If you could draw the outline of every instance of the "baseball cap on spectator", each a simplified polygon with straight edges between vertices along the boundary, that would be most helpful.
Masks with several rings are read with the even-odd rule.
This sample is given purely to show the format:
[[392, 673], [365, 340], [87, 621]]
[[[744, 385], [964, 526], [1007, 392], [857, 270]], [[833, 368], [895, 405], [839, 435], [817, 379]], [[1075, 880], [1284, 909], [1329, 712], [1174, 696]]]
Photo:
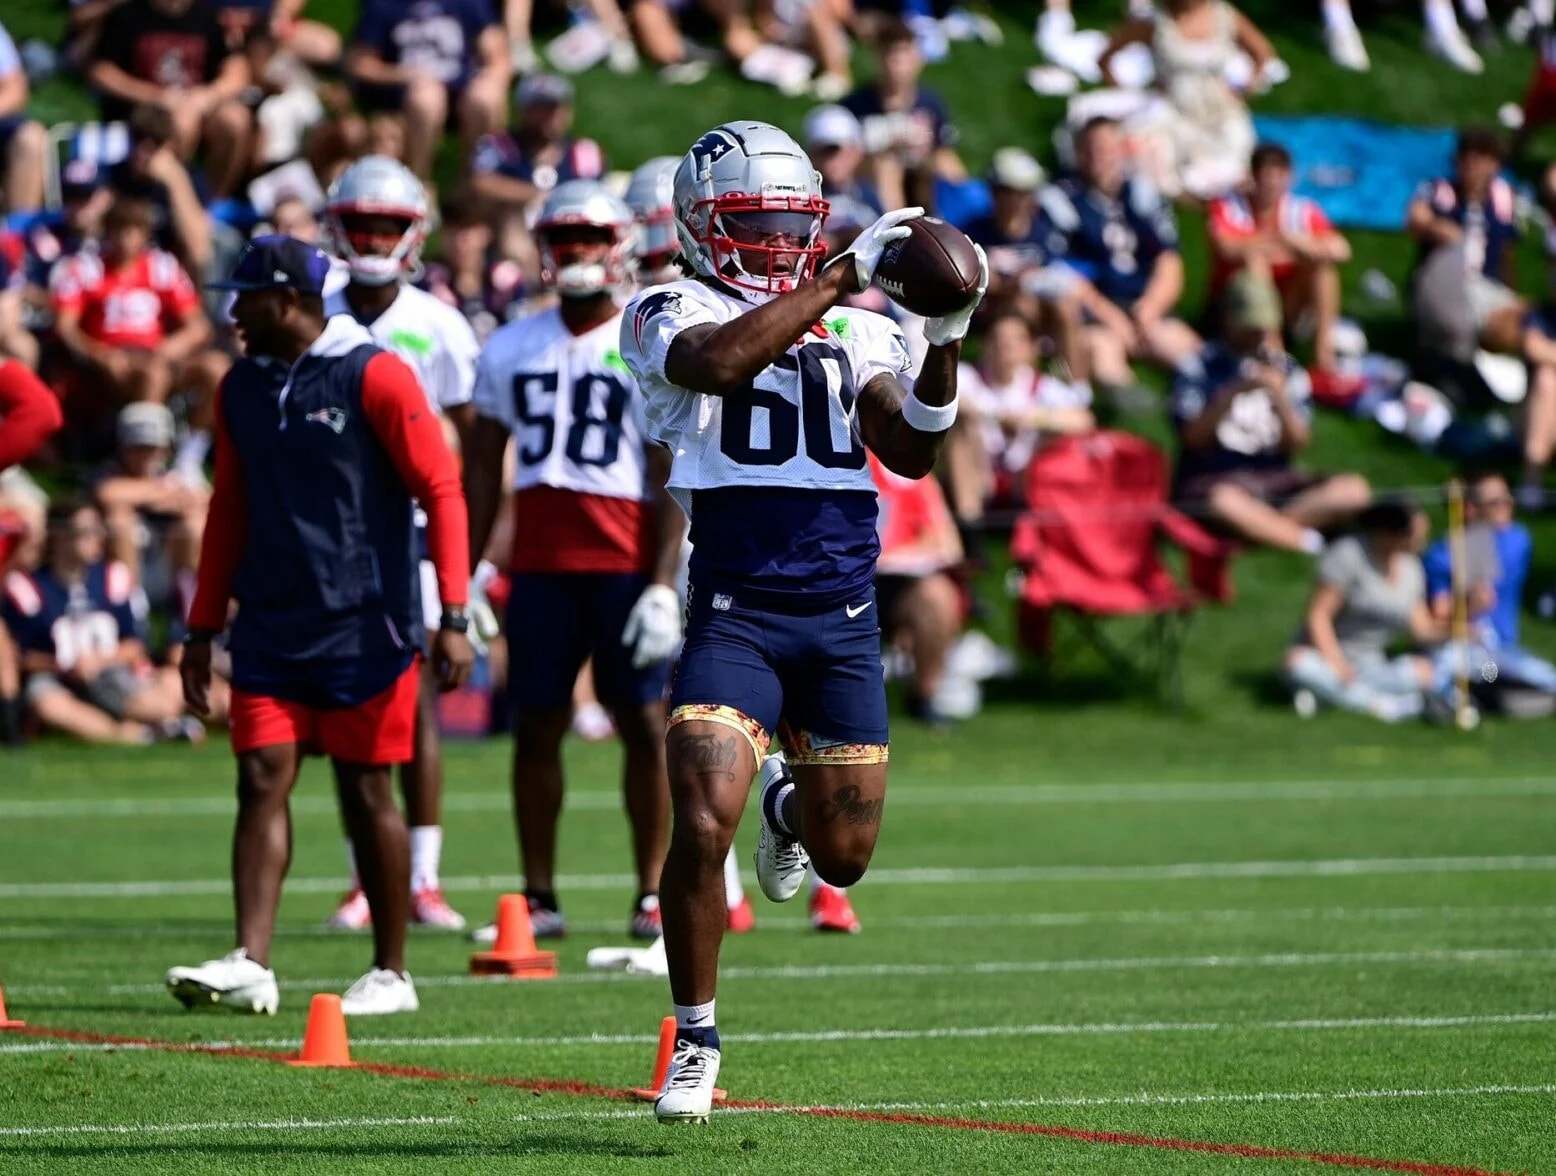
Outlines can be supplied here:
[[100, 188], [102, 180], [98, 166], [93, 160], [82, 158], [69, 160], [62, 168], [60, 178], [61, 195], [65, 199], [88, 197]]
[[293, 237], [271, 235], [254, 238], [246, 245], [228, 278], [208, 283], [208, 288], [217, 290], [256, 291], [286, 288], [305, 294], [322, 297], [330, 267], [329, 257], [316, 247]]
[[1045, 178], [1045, 172], [1041, 165], [1030, 153], [1020, 147], [1008, 146], [999, 149], [994, 153], [989, 174], [990, 183], [996, 187], [1024, 193], [1034, 192], [1041, 186]]
[[570, 106], [574, 101], [574, 86], [565, 78], [555, 74], [538, 73], [524, 76], [515, 88], [515, 103], [520, 107], [539, 105]]
[[121, 448], [144, 447], [163, 447], [173, 445], [175, 427], [172, 413], [165, 405], [153, 402], [135, 402], [127, 405], [119, 412], [116, 424], [117, 441]]
[[814, 108], [806, 115], [803, 128], [804, 143], [813, 148], [856, 146], [862, 142], [862, 127], [854, 114], [840, 105], [823, 105]]
[[1225, 296], [1225, 312], [1228, 327], [1233, 330], [1275, 331], [1282, 329], [1283, 313], [1280, 293], [1270, 278], [1245, 269], [1239, 272], [1229, 281]]

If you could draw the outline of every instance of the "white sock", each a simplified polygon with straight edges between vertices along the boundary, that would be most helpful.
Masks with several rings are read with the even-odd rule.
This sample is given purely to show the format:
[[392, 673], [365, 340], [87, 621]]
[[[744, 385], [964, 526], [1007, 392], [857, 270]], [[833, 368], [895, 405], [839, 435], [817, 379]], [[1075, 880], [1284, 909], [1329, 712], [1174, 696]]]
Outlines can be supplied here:
[[1429, 31], [1440, 40], [1450, 40], [1459, 32], [1457, 20], [1451, 0], [1426, 0], [1424, 7], [1424, 20]]
[[1460, 0], [1460, 7], [1466, 20], [1474, 24], [1484, 23], [1488, 18], [1488, 10], [1485, 0]]
[[738, 867], [738, 861], [732, 847], [725, 859], [724, 868], [724, 878], [726, 894], [726, 904], [728, 909], [732, 910], [738, 907], [744, 899], [744, 893]]
[[1326, 547], [1326, 542], [1321, 533], [1311, 527], [1303, 530], [1301, 542], [1302, 550], [1307, 554], [1316, 556], [1323, 553]]
[[1327, 29], [1342, 29], [1354, 27], [1354, 17], [1348, 0], [1323, 0], [1322, 7], [1322, 13], [1324, 24]]
[[677, 1028], [693, 1028], [704, 1030], [715, 1028], [715, 1001], [711, 1000], [705, 1003], [694, 1005], [673, 1005]]
[[441, 850], [443, 832], [440, 826], [419, 826], [410, 828], [411, 872], [411, 892], [438, 888]]
[[361, 887], [354, 846], [348, 837], [345, 841], [346, 854], [350, 871], [352, 889], [360, 889]]
[[211, 435], [204, 431], [191, 431], [180, 444], [174, 462], [175, 468], [203, 467], [205, 459], [209, 451], [212, 441]]

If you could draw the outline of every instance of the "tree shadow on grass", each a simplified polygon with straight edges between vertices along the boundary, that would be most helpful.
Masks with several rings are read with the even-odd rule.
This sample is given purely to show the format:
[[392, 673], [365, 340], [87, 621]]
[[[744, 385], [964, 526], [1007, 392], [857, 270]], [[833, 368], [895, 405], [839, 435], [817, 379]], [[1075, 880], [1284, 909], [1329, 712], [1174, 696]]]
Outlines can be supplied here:
[[214, 1163], [229, 1163], [237, 1156], [264, 1157], [294, 1161], [345, 1159], [358, 1162], [371, 1159], [406, 1160], [457, 1157], [500, 1160], [529, 1156], [596, 1157], [604, 1159], [653, 1159], [674, 1157], [677, 1153], [670, 1148], [561, 1132], [514, 1136], [505, 1141], [433, 1140], [375, 1145], [361, 1128], [340, 1128], [355, 1131], [354, 1139], [337, 1143], [243, 1142], [221, 1143], [166, 1139], [145, 1143], [104, 1142], [98, 1145], [76, 1142], [32, 1143], [19, 1147], [0, 1147], [0, 1169], [6, 1156], [58, 1160], [154, 1157], [195, 1161], [207, 1156]]

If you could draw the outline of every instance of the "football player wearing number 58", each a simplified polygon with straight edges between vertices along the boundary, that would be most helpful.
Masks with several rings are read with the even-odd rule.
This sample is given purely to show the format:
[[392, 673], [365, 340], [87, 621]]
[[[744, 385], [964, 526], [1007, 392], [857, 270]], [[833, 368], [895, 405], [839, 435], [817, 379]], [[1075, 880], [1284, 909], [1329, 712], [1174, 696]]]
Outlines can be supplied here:
[[634, 937], [652, 939], [660, 933], [658, 890], [669, 813], [664, 754], [665, 698], [669, 661], [682, 642], [681, 608], [674, 586], [685, 519], [665, 491], [670, 455], [646, 436], [641, 393], [620, 352], [621, 305], [632, 283], [635, 220], [628, 206], [595, 181], [574, 179], [553, 189], [534, 228], [545, 283], [561, 295], [555, 305], [517, 320], [494, 332], [478, 360], [475, 387], [476, 422], [468, 438], [465, 471], [474, 552], [484, 551], [501, 502], [503, 457], [511, 435], [516, 444], [509, 620], [510, 694], [515, 708], [513, 792], [526, 894], [537, 937], [560, 937], [565, 928], [555, 889], [557, 832], [562, 800], [561, 741], [569, 728], [573, 685], [584, 662], [592, 657], [595, 687], [625, 745], [623, 796], [630, 822], [639, 888], [628, 928]]

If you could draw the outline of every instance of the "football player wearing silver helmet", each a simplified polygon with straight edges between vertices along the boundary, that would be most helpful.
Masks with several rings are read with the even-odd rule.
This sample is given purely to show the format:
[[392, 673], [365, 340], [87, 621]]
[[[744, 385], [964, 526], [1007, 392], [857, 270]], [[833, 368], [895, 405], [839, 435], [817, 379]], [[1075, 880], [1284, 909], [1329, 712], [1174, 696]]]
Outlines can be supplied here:
[[650, 286], [676, 280], [684, 276], [680, 261], [680, 243], [676, 228], [674, 208], [674, 178], [680, 162], [680, 157], [662, 156], [651, 159], [638, 167], [632, 174], [624, 198], [635, 217], [638, 231], [635, 247], [638, 283], [642, 286]]
[[[691, 146], [674, 175], [674, 214], [683, 254], [697, 276], [643, 290], [627, 305], [621, 352], [645, 393], [649, 432], [674, 455], [668, 489], [690, 514], [693, 546], [686, 637], [670, 705], [666, 742], [673, 824], [661, 885], [665, 946], [677, 1027], [675, 1053], [654, 1111], [662, 1122], [702, 1122], [709, 1116], [721, 1058], [714, 1003], [725, 914], [722, 867], [744, 809], [751, 780], [760, 773], [760, 827], [755, 869], [763, 892], [775, 902], [793, 898], [810, 867], [826, 883], [845, 888], [861, 878], [873, 852], [885, 799], [889, 737], [874, 592], [878, 506], [865, 448], [895, 474], [920, 479], [932, 471], [954, 419], [960, 346], [988, 278], [962, 309], [924, 323], [927, 352], [917, 372], [901, 330], [885, 316], [840, 303], [872, 285], [883, 254], [924, 210], [904, 208], [877, 220], [820, 269], [827, 207], [814, 166], [793, 138], [765, 122], [739, 121], [713, 128]], [[775, 734], [787, 755], [765, 755]]]
[[[369, 155], [353, 163], [335, 180], [326, 197], [324, 228], [329, 250], [342, 259], [350, 276], [345, 288], [326, 294], [326, 313], [349, 316], [369, 331], [376, 344], [399, 355], [415, 373], [431, 407], [444, 417], [446, 437], [462, 434], [475, 417], [471, 400], [478, 343], [467, 320], [455, 309], [410, 283], [421, 273], [421, 250], [432, 225], [426, 187], [403, 163], [385, 156]], [[440, 888], [442, 760], [436, 713], [436, 691], [429, 664], [424, 665], [413, 760], [401, 766], [400, 775], [412, 848], [412, 921], [452, 931], [464, 928], [464, 918], [447, 903]], [[329, 923], [346, 931], [366, 926], [372, 914], [356, 878]], [[424, 618], [428, 631], [435, 631], [441, 610], [429, 562], [424, 559], [419, 573]], [[478, 593], [477, 616], [485, 616]]]

